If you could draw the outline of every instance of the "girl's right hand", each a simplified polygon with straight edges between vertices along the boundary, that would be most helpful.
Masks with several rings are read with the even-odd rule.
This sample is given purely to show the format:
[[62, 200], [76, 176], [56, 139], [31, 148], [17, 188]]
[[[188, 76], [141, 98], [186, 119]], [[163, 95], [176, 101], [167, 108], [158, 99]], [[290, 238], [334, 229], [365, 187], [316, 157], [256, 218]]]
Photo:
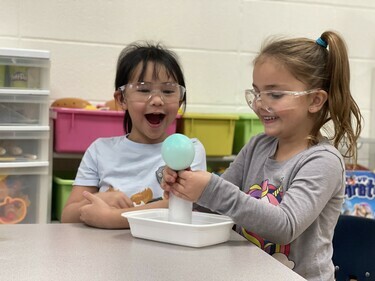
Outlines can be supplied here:
[[161, 183], [161, 187], [164, 191], [164, 198], [167, 199], [169, 198], [169, 191], [170, 191], [172, 186], [176, 181], [178, 176], [177, 172], [173, 170], [167, 166], [164, 167], [162, 174], [163, 174]]
[[108, 192], [101, 192], [95, 193], [96, 196], [100, 198], [110, 206], [116, 208], [121, 209], [133, 207], [134, 205], [131, 199], [124, 194], [123, 192], [119, 191], [112, 191]]

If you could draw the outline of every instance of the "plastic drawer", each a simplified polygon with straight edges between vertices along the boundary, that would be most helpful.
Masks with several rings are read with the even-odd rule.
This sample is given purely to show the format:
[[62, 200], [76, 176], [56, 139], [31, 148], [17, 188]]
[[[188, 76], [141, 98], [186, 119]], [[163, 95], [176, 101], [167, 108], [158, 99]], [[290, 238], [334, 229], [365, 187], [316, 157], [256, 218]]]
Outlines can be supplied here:
[[9, 162], [25, 162], [44, 161], [48, 161], [49, 132], [49, 128], [47, 126], [44, 130], [40, 127], [30, 128], [31, 130], [19, 130], [20, 128], [10, 126], [8, 127], [0, 127], [0, 163]]
[[50, 61], [49, 59], [50, 55], [49, 51], [18, 49], [8, 49], [0, 48], [0, 88], [27, 89], [36, 89], [40, 90], [49, 88], [49, 77]]
[[16, 167], [0, 168], [0, 224], [31, 223], [46, 223], [48, 220], [47, 212], [49, 199], [49, 192], [47, 188], [49, 186], [48, 177], [48, 161], [47, 166], [31, 167]]
[[0, 89], [0, 126], [47, 126], [49, 121], [49, 91], [23, 90]]

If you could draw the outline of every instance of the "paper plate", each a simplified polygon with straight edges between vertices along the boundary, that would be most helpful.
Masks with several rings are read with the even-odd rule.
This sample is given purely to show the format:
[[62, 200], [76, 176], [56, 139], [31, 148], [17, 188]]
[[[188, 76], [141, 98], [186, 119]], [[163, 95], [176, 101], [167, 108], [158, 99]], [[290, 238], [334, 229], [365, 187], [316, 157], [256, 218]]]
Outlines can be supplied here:
[[122, 216], [128, 219], [132, 236], [145, 239], [185, 246], [196, 247], [203, 247], [225, 242], [229, 240], [231, 230], [234, 224], [231, 218], [225, 216], [213, 214], [197, 212], [193, 212], [191, 224], [172, 222], [168, 220], [168, 209], [149, 209], [122, 213]]

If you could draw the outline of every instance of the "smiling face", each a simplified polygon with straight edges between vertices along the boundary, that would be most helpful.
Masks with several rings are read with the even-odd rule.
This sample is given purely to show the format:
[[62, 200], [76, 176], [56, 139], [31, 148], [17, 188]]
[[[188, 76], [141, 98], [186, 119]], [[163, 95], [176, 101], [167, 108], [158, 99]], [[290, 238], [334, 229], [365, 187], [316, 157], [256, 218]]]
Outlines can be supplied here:
[[[277, 137], [281, 141], [285, 140], [289, 141], [293, 140], [297, 141], [306, 139], [312, 129], [313, 123], [313, 118], [309, 111], [310, 110], [314, 94], [295, 97], [289, 96], [278, 97], [271, 111], [266, 103], [262, 101], [258, 101], [255, 111], [264, 124], [265, 132], [268, 135]], [[291, 91], [303, 91], [308, 90], [308, 86], [298, 80], [281, 64], [275, 59], [271, 57], [266, 57], [257, 62], [254, 67], [253, 76], [253, 88], [258, 92], [270, 90]]]
[[[180, 104], [179, 102], [169, 103], [165, 103], [159, 93], [154, 93], [148, 101], [135, 101], [127, 98], [125, 89], [125, 98], [123, 104], [123, 109], [128, 111], [132, 120], [132, 129], [128, 137], [131, 140], [140, 143], [161, 143], [167, 136], [166, 131], [170, 124], [175, 120]], [[143, 81], [141, 82], [160, 83], [172, 82], [176, 83], [173, 78], [168, 76], [164, 67], [157, 68], [159, 71], [155, 73], [154, 63], [149, 62], [147, 66]], [[142, 69], [141, 64], [138, 65], [128, 83], [135, 83], [139, 82], [139, 77]]]

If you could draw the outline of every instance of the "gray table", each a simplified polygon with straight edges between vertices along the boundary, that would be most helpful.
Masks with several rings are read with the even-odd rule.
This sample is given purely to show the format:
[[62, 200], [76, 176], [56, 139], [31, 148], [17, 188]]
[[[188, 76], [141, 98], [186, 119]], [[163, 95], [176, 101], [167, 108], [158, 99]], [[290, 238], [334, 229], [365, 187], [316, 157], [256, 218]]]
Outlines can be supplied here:
[[255, 246], [250, 243], [234, 232], [229, 242], [202, 248], [193, 248], [133, 238], [129, 230], [110, 230], [96, 229], [80, 224], [20, 224], [18, 225], [0, 225], [0, 280], [36, 280], [40, 281], [63, 280], [140, 280], [144, 281], [151, 280], [229, 280], [277, 280], [282, 281], [305, 280], [298, 275]]

